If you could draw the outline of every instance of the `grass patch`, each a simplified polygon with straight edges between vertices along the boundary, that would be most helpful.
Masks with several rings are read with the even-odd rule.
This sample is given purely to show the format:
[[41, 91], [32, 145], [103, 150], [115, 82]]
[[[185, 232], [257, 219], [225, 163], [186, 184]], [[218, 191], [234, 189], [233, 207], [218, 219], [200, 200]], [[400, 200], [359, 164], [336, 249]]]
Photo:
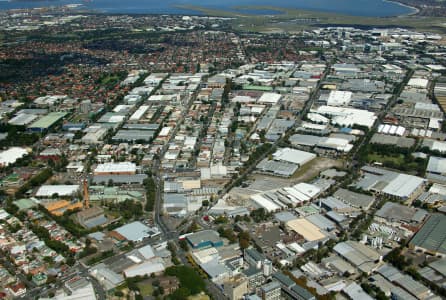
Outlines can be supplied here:
[[404, 164], [404, 155], [400, 154], [396, 156], [392, 156], [382, 155], [375, 153], [373, 153], [368, 155], [368, 161], [371, 162], [389, 163], [389, 162], [397, 165], [401, 165]]
[[149, 281], [143, 281], [139, 283], [137, 283], [137, 285], [138, 287], [142, 296], [144, 297], [149, 296], [151, 296], [153, 292], [153, 287], [150, 283]]

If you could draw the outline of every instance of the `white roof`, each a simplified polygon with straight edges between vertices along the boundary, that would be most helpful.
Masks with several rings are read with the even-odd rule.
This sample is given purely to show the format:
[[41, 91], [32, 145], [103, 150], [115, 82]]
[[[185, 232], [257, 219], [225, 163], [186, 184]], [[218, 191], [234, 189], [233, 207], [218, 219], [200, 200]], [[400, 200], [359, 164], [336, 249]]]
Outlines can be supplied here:
[[350, 108], [329, 106], [321, 106], [315, 111], [318, 113], [331, 116], [332, 123], [348, 127], [356, 124], [357, 125], [365, 126], [371, 128], [373, 125], [377, 117], [376, 117], [375, 113], [364, 110]]
[[107, 173], [126, 172], [136, 172], [136, 164], [135, 164], [131, 162], [121, 162], [117, 163], [111, 162], [110, 163], [98, 164], [94, 172], [97, 173]]
[[274, 160], [284, 161], [297, 164], [302, 165], [308, 162], [316, 157], [316, 155], [312, 153], [307, 152], [289, 148], [283, 148], [278, 150], [273, 154]]
[[0, 152], [0, 166], [7, 166], [16, 162], [16, 160], [28, 154], [28, 152], [26, 149], [18, 147], [12, 147], [4, 151]]
[[322, 123], [327, 124], [329, 121], [329, 119], [319, 114], [315, 113], [308, 113], [307, 116], [308, 119], [314, 122], [318, 123]]
[[138, 109], [130, 118], [130, 120], [139, 120], [145, 113], [149, 108], [151, 106], [145, 105], [143, 105], [138, 108]]
[[446, 172], [446, 158], [431, 156], [428, 163], [427, 170], [428, 172], [432, 172], [440, 174], [445, 174]]
[[437, 140], [433, 141], [431, 149], [434, 150], [441, 152], [446, 152], [446, 142], [440, 141], [435, 141]]
[[424, 179], [416, 176], [404, 174], [398, 174], [396, 178], [391, 181], [382, 191], [387, 194], [396, 196], [404, 198], [405, 197], [409, 197], [424, 181]]
[[427, 88], [429, 81], [429, 80], [422, 78], [411, 78], [408, 83], [407, 85], [413, 87], [425, 89]]
[[331, 91], [327, 100], [327, 104], [331, 106], [343, 106], [349, 103], [350, 103], [353, 93], [349, 91], [339, 91], [333, 90], [335, 91]]
[[153, 273], [158, 273], [164, 271], [165, 269], [164, 265], [162, 263], [156, 262], [155, 263], [148, 261], [149, 262], [144, 262], [131, 267], [125, 270], [124, 269], [124, 273], [127, 278], [131, 277], [149, 275]]
[[264, 93], [258, 100], [259, 103], [266, 103], [275, 104], [281, 99], [281, 95], [276, 93]]
[[231, 101], [232, 102], [237, 102], [244, 103], [255, 102], [256, 100], [255, 98], [248, 96], [246, 96], [238, 95], [234, 97]]
[[321, 190], [318, 186], [312, 184], [304, 183], [299, 183], [293, 186], [293, 188], [297, 190], [311, 198], [312, 198], [319, 194]]
[[168, 136], [171, 130], [171, 127], [163, 127], [160, 132], [159, 135], [161, 137], [163, 137]]
[[271, 212], [275, 211], [282, 208], [270, 200], [263, 197], [262, 195], [258, 194], [259, 195], [255, 195], [251, 196], [251, 200], [252, 200], [258, 205], [265, 209], [266, 211]]
[[143, 247], [138, 249], [138, 251], [146, 260], [155, 257], [155, 255], [152, 247], [150, 246], [152, 245], [147, 245]]
[[50, 197], [54, 194], [58, 194], [60, 196], [70, 196], [76, 193], [79, 189], [79, 185], [44, 185], [39, 188], [39, 189], [36, 194], [37, 197]]

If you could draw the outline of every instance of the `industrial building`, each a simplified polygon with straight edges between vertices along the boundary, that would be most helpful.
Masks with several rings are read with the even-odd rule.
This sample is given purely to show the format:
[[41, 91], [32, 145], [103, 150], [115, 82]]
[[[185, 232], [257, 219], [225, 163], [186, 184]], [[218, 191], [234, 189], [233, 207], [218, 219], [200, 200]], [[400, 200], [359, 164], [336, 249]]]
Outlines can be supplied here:
[[112, 163], [106, 163], [97, 165], [97, 166], [94, 170], [93, 174], [96, 175], [132, 175], [136, 174], [136, 164], [129, 162], [120, 162], [116, 163], [110, 162]]
[[420, 194], [423, 190], [425, 182], [423, 178], [411, 175], [399, 173], [379, 168], [368, 166], [361, 167], [362, 176], [357, 183], [356, 187], [369, 191], [375, 192], [399, 200], [404, 200], [408, 201], [412, 200]]
[[29, 153], [26, 149], [18, 147], [12, 147], [8, 149], [0, 152], [0, 168], [5, 167], [16, 162], [19, 159], [27, 155]]
[[149, 227], [138, 221], [137, 221], [124, 225], [114, 230], [116, 232], [127, 240], [134, 242], [140, 242], [145, 239], [154, 237], [160, 234], [159, 230], [155, 227]]
[[369, 274], [376, 270], [380, 266], [382, 258], [379, 253], [365, 245], [355, 241], [345, 241], [337, 244], [333, 249], [335, 252], [361, 271]]
[[420, 249], [428, 253], [435, 255], [440, 255], [446, 258], [446, 216], [442, 214], [434, 214], [429, 217], [425, 223], [421, 228], [415, 235], [409, 243], [410, 246], [415, 248]]
[[290, 187], [288, 187], [259, 194], [254, 194], [249, 198], [254, 202], [256, 206], [263, 208], [268, 212], [272, 212], [288, 208], [290, 206], [294, 207], [310, 201], [319, 195], [321, 190], [318, 186], [311, 184], [304, 183], [300, 183]]
[[30, 131], [37, 132], [44, 132], [46, 131], [53, 126], [67, 115], [67, 113], [63, 112], [52, 112], [47, 115], [39, 119], [28, 126], [28, 130]]
[[185, 238], [191, 246], [195, 249], [199, 249], [209, 247], [218, 247], [223, 246], [223, 242], [219, 235], [216, 231], [212, 230], [204, 230], [189, 235]]
[[322, 241], [328, 238], [328, 236], [318, 227], [306, 219], [304, 218], [297, 218], [299, 219], [292, 220], [287, 222], [286, 225], [287, 228], [295, 232], [301, 236], [308, 242]]
[[411, 224], [416, 225], [421, 223], [427, 215], [426, 211], [422, 209], [417, 209], [396, 203], [392, 202], [387, 202], [375, 213], [375, 220], [390, 225], [398, 227], [402, 224]]
[[53, 196], [53, 195], [57, 195], [59, 197], [71, 197], [75, 196], [80, 189], [80, 185], [42, 185], [37, 191], [36, 193], [36, 197], [40, 197], [41, 198], [45, 197], [49, 198]]
[[430, 180], [435, 182], [446, 183], [446, 158], [431, 156], [428, 163], [426, 170], [426, 177]]
[[277, 281], [273, 281], [271, 282], [266, 284], [262, 286], [261, 285], [260, 292], [262, 300], [280, 300], [281, 298], [281, 286], [279, 282]]

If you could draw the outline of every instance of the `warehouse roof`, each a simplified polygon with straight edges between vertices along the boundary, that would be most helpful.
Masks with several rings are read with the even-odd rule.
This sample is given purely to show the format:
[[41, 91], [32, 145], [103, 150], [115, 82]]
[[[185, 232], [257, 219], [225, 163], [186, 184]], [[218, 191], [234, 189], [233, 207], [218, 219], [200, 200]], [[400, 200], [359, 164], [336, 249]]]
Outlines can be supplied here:
[[145, 238], [147, 238], [151, 236], [151, 230], [149, 227], [138, 221], [137, 221], [122, 226], [114, 230], [123, 236], [128, 240], [136, 242], [141, 241]]
[[338, 244], [332, 249], [347, 260], [353, 264], [363, 272], [369, 273], [375, 268], [377, 264], [375, 262], [379, 260], [380, 254], [374, 250], [358, 242], [352, 241], [338, 243]]
[[438, 174], [446, 174], [446, 158], [431, 156], [426, 170], [428, 171], [426, 172], [430, 172]]
[[60, 196], [71, 196], [76, 193], [79, 189], [79, 185], [44, 185], [39, 188], [39, 189], [36, 194], [37, 197], [50, 197], [54, 194], [58, 194]]
[[374, 113], [364, 110], [342, 107], [324, 106], [320, 106], [315, 112], [323, 115], [327, 115], [331, 116], [331, 123], [349, 127], [355, 124], [365, 126], [371, 129], [377, 117]]
[[0, 167], [5, 166], [7, 166], [16, 162], [16, 160], [28, 154], [28, 152], [26, 149], [18, 147], [12, 147], [8, 149], [0, 152]]
[[384, 193], [404, 198], [405, 197], [409, 197], [414, 191], [418, 189], [418, 188], [424, 181], [424, 179], [419, 177], [405, 174], [398, 174], [398, 176], [393, 180], [382, 190]]
[[275, 104], [280, 100], [282, 96], [280, 94], [274, 93], [264, 93], [258, 100], [259, 103], [266, 103]]
[[412, 222], [417, 222], [420, 220], [416, 220], [418, 216], [417, 212], [420, 211], [426, 216], [427, 212], [423, 210], [418, 210], [407, 206], [392, 202], [387, 202], [376, 212], [376, 216], [387, 219], [391, 221], [396, 221], [401, 222], [401, 221], [409, 223]]
[[302, 165], [308, 162], [316, 157], [316, 155], [312, 153], [307, 152], [289, 148], [281, 148], [276, 151], [273, 155], [273, 156], [275, 160], [284, 161], [297, 164], [301, 166]]
[[307, 220], [303, 218], [299, 218], [301, 219], [297, 219], [289, 221], [286, 224], [290, 229], [303, 236], [305, 240], [310, 241], [317, 241], [326, 238], [325, 234], [321, 232], [320, 228], [319, 228], [312, 223]]
[[433, 214], [416, 234], [410, 242], [410, 244], [416, 246], [426, 249], [430, 251], [446, 254], [446, 231], [444, 230], [446, 227], [446, 216], [439, 214]]
[[367, 195], [357, 193], [344, 189], [341, 188], [336, 191], [333, 196], [351, 205], [352, 206], [357, 208], [368, 209], [370, 206], [374, 201], [374, 197]]
[[360, 300], [372, 300], [374, 299], [365, 292], [364, 291], [359, 285], [354, 282], [353, 282], [347, 286], [343, 289], [343, 292], [347, 294], [351, 299]]
[[31, 124], [28, 128], [32, 128], [47, 129], [53, 125], [61, 119], [67, 115], [67, 113], [63, 112], [52, 112], [38, 120]]
[[108, 173], [129, 172], [135, 172], [136, 170], [136, 164], [135, 164], [131, 162], [123, 162], [115, 163], [111, 162], [109, 163], [99, 164], [94, 171], [96, 173]]
[[212, 230], [204, 230], [191, 234], [186, 237], [189, 242], [193, 245], [197, 245], [201, 243], [209, 241], [213, 243], [217, 243], [221, 241], [221, 239], [219, 235], [216, 231]]

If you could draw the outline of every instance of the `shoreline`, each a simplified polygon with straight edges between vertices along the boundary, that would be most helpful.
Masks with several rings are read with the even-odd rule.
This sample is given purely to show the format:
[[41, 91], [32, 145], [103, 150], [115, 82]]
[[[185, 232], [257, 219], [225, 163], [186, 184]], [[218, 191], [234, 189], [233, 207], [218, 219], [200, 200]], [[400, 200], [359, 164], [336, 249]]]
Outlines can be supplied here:
[[397, 17], [408, 16], [413, 16], [417, 15], [420, 11], [421, 10], [416, 7], [415, 7], [402, 3], [397, 0], [383, 0], [383, 2], [393, 3], [410, 9], [413, 10], [413, 11], [407, 14], [397, 15]]
[[[393, 4], [410, 9], [411, 12], [401, 14], [397, 14], [393, 16], [372, 16], [375, 18], [404, 17], [407, 16], [413, 16], [417, 15], [420, 11], [418, 8], [402, 3], [397, 0], [383, 0], [381, 1]], [[0, 11], [16, 10], [25, 9], [35, 9], [44, 8], [47, 6], [38, 6], [30, 8], [0, 8]], [[266, 14], [253, 13], [251, 8], [248, 6], [244, 8], [249, 15], [265, 16]], [[238, 11], [235, 8], [234, 10], [230, 9], [222, 9], [229, 13], [244, 13], [244, 10]], [[65, 4], [60, 3], [54, 6], [60, 6], [60, 7], [73, 5], [73, 3]], [[94, 10], [98, 10], [96, 9], [89, 8], [82, 3], [78, 3], [74, 5], [84, 6], [87, 10], [91, 9]], [[190, 9], [190, 8], [186, 10], [193, 11], [199, 13], [203, 13], [202, 11], [195, 9]], [[182, 8], [186, 5], [176, 4], [172, 7]], [[0, 3], [5, 2], [12, 2], [15, 0], [0, 0]], [[111, 13], [113, 14], [113, 12], [99, 10], [104, 14]], [[324, 11], [311, 10], [317, 13], [328, 13]], [[362, 16], [350, 15], [353, 17], [370, 17], [368, 16]], [[38, 2], [47, 2], [48, 0], [35, 1]], [[125, 14], [134, 14], [129, 12], [125, 12]], [[338, 14], [337, 12], [332, 14]], [[55, 5], [57, 2], [55, 0]], [[297, 7], [293, 9], [298, 9]], [[170, 14], [169, 12], [165, 14]], [[251, 12], [248, 11], [251, 10]], [[161, 12], [158, 13], [161, 14]]]

